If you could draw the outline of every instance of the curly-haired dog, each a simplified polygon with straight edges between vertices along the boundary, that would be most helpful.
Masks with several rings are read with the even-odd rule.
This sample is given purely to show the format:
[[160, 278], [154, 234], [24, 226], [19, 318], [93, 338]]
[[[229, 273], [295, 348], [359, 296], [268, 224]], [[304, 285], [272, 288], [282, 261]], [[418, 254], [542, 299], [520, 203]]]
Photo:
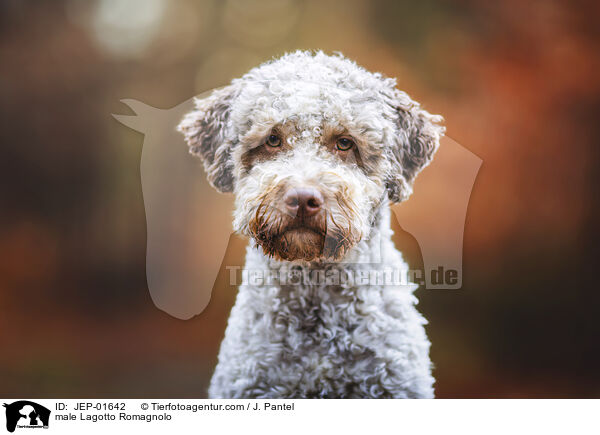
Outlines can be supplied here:
[[[269, 279], [247, 280], [241, 285], [230, 318], [208, 394], [215, 398], [294, 398], [317, 397], [340, 398], [427, 398], [433, 396], [429, 343], [424, 330], [425, 319], [415, 309], [414, 285], [378, 285], [371, 280], [337, 279], [375, 266], [380, 270], [407, 271], [407, 267], [391, 239], [389, 202], [402, 202], [411, 194], [414, 177], [431, 159], [444, 132], [439, 116], [430, 115], [404, 93], [395, 88], [395, 80], [371, 73], [339, 55], [329, 56], [322, 53], [296, 52], [262, 65], [204, 99], [197, 100], [195, 110], [185, 116], [179, 127], [193, 153], [201, 157], [210, 182], [218, 191], [235, 193], [234, 229], [251, 238], [246, 257], [247, 271], [267, 271]], [[314, 277], [313, 272], [325, 272], [326, 279], [287, 279], [291, 276]]]

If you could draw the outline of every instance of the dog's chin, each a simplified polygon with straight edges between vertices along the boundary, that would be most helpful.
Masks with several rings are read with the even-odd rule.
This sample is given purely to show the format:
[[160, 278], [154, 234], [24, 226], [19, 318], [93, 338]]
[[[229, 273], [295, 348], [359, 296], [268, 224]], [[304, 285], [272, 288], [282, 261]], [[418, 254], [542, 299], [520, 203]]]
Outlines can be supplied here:
[[252, 219], [248, 224], [247, 231], [242, 231], [251, 236], [267, 256], [281, 261], [330, 262], [340, 262], [354, 245], [360, 241], [361, 235], [350, 230], [342, 231], [337, 225], [329, 226], [321, 221], [299, 222], [295, 221], [287, 222], [275, 219], [270, 220], [258, 219]]
[[275, 237], [272, 251], [272, 255], [279, 260], [293, 261], [297, 260], [312, 261], [320, 259], [323, 255], [323, 250], [325, 238], [321, 233], [313, 229], [305, 227], [299, 227], [286, 230]]
[[348, 238], [340, 237], [336, 237], [331, 235], [327, 236], [318, 230], [306, 227], [297, 227], [285, 230], [276, 235], [263, 233], [254, 239], [266, 255], [282, 261], [335, 262], [340, 260], [351, 246]]

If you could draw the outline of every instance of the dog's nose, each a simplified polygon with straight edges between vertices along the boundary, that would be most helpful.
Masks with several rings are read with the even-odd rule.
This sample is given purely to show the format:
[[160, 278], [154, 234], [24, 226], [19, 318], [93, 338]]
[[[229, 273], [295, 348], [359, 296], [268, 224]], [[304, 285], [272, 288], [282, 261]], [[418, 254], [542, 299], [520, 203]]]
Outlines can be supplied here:
[[292, 188], [287, 191], [283, 198], [286, 209], [290, 212], [301, 217], [309, 217], [318, 213], [323, 203], [323, 196], [317, 189], [311, 188], [306, 188]]

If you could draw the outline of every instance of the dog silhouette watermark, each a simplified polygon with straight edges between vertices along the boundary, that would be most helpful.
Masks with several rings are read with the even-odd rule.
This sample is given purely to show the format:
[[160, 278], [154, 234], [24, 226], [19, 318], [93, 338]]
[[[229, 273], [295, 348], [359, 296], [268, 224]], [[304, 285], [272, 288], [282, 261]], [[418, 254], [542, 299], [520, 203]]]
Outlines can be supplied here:
[[9, 432], [14, 432], [16, 428], [48, 428], [51, 411], [43, 406], [31, 401], [22, 400], [8, 404], [4, 404], [6, 417], [6, 427]]
[[[178, 318], [187, 319], [202, 312], [209, 302], [212, 289], [224, 257], [232, 230], [230, 226], [223, 225], [224, 220], [231, 221], [230, 214], [214, 210], [232, 210], [233, 198], [218, 193], [209, 186], [198, 159], [190, 155], [182, 137], [175, 129], [184, 115], [193, 108], [193, 98], [170, 109], [158, 109], [135, 100], [126, 99], [121, 101], [132, 109], [136, 115], [112, 115], [121, 123], [144, 134], [140, 168], [147, 228], [146, 275], [151, 296], [157, 307]], [[472, 189], [482, 162], [480, 158], [447, 136], [441, 139], [441, 144], [431, 164], [418, 176], [413, 194], [408, 201], [391, 205], [393, 219], [418, 242], [423, 257], [424, 271], [411, 271], [412, 282], [430, 289], [460, 289], [462, 285], [463, 238], [467, 209]], [[435, 182], [441, 176], [443, 183]], [[376, 271], [378, 266], [372, 265], [371, 269]], [[198, 98], [209, 95], [209, 91]]]

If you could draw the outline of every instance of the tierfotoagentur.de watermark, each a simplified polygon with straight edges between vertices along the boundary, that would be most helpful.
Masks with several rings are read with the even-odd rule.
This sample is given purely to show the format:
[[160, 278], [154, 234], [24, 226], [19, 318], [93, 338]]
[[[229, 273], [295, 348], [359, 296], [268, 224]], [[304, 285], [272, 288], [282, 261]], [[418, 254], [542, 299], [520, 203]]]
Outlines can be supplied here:
[[[367, 267], [356, 269], [342, 269], [335, 267], [309, 270], [295, 267], [280, 270], [266, 269], [250, 269], [237, 266], [225, 266], [229, 273], [229, 284], [233, 286], [243, 285], [262, 286], [280, 286], [284, 285], [291, 286], [297, 285], [308, 286], [337, 286], [346, 287], [371, 285], [376, 286], [406, 286], [423, 285], [426, 281], [424, 271], [419, 269], [411, 270], [404, 269]], [[430, 271], [429, 279], [437, 285], [457, 285], [459, 271], [454, 269], [444, 270], [443, 265]]]

